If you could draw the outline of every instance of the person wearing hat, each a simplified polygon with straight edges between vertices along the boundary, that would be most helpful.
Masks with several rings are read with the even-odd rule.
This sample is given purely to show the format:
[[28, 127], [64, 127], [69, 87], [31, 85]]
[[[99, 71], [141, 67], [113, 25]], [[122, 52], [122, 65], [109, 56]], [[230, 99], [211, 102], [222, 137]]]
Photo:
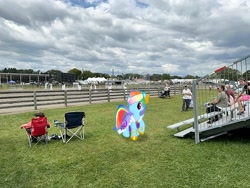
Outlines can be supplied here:
[[183, 90], [182, 92], [183, 98], [182, 96], [183, 101], [182, 106], [182, 112], [187, 111], [189, 107], [191, 99], [192, 99], [192, 94], [191, 90], [186, 86], [188, 85], [185, 85]]
[[[20, 126], [21, 129], [25, 128], [28, 133], [31, 134], [31, 128], [32, 126], [31, 121], [27, 123]], [[35, 118], [40, 118], [45, 117], [45, 114], [42, 112], [38, 112], [34, 114]], [[47, 126], [49, 129], [50, 125], [50, 124], [47, 120]]]

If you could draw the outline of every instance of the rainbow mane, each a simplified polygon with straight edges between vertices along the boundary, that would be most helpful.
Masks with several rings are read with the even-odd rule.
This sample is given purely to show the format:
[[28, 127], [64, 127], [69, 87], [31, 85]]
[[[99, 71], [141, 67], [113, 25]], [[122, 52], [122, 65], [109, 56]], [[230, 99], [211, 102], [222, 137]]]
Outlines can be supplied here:
[[129, 95], [128, 102], [129, 104], [133, 104], [133, 103], [141, 101], [144, 97], [142, 93], [138, 91], [131, 91]]

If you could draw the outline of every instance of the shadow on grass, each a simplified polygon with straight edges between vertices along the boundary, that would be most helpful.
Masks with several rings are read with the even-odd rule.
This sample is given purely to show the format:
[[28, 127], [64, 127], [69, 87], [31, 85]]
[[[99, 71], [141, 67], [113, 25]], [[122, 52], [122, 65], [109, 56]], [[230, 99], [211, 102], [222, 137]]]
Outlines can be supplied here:
[[148, 136], [149, 135], [145, 133], [145, 134], [141, 136], [141, 134], [138, 138], [138, 140], [134, 141], [129, 137], [127, 138], [121, 135], [119, 135], [120, 139], [121, 139], [125, 142], [127, 143], [130, 142], [136, 142], [134, 143], [139, 142], [145, 142], [149, 140], [151, 138]]
[[250, 143], [250, 129], [248, 128], [240, 128], [242, 129], [232, 130], [234, 131], [229, 131], [228, 133], [213, 139], [214, 142], [230, 142], [234, 143], [232, 142], [245, 143]]
[[[217, 137], [210, 139], [204, 142], [214, 142], [212, 143], [220, 142], [241, 143], [250, 143], [250, 128], [248, 128], [244, 127], [246, 128], [237, 129], [232, 131], [228, 131], [227, 133]], [[185, 137], [181, 138], [177, 138], [173, 135], [172, 135], [171, 139], [175, 138], [179, 140], [194, 140], [194, 134], [193, 136], [187, 135]], [[170, 137], [167, 137], [164, 139], [169, 140], [170, 138]]]

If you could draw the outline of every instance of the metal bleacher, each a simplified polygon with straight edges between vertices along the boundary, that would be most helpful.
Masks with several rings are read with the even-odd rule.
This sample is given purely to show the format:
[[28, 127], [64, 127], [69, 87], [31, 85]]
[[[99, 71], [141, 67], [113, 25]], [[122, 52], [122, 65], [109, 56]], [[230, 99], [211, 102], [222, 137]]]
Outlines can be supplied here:
[[[217, 86], [223, 84], [229, 84], [234, 91], [236, 96], [239, 91], [240, 91], [238, 83], [239, 78], [243, 78], [250, 81], [250, 55], [249, 55], [234, 62], [228, 66], [222, 67], [216, 70], [212, 73], [205, 76], [199, 79], [193, 81], [192, 85], [193, 101], [193, 117], [189, 119], [167, 126], [167, 128], [172, 129], [178, 129], [174, 136], [179, 137], [190, 137], [195, 138], [195, 144], [227, 133], [234, 130], [247, 127], [250, 127], [250, 101], [247, 101], [243, 104], [245, 112], [241, 115], [237, 115], [238, 111], [238, 103], [236, 103], [231, 106], [224, 108], [220, 112], [216, 112], [206, 113], [206, 107], [204, 107], [204, 104], [213, 100], [213, 98], [217, 96]], [[217, 121], [210, 124], [207, 123], [208, 119], [216, 115], [220, 115], [221, 118]]]

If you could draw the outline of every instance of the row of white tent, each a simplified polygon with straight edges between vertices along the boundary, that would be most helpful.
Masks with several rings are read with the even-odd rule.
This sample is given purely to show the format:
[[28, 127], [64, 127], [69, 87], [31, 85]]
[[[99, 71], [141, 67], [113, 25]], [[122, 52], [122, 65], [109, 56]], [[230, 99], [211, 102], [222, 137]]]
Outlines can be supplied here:
[[[82, 85], [93, 84], [104, 83], [109, 80], [105, 79], [107, 78], [101, 77], [94, 77], [90, 78], [90, 77], [86, 80], [78, 80], [77, 82]], [[172, 79], [172, 82], [175, 83], [188, 83], [188, 82], [192, 83], [193, 79]]]
[[102, 83], [108, 80], [103, 77], [92, 77], [94, 78], [89, 78], [85, 81], [90, 82], [98, 82]]
[[179, 84], [188, 83], [193, 83], [191, 82], [195, 79], [172, 79], [171, 81], [175, 84], [176, 83], [181, 83]]
[[77, 80], [78, 83], [82, 85], [93, 84], [103, 83], [107, 81], [108, 80], [103, 77], [96, 77], [90, 78], [90, 77], [86, 80]]

